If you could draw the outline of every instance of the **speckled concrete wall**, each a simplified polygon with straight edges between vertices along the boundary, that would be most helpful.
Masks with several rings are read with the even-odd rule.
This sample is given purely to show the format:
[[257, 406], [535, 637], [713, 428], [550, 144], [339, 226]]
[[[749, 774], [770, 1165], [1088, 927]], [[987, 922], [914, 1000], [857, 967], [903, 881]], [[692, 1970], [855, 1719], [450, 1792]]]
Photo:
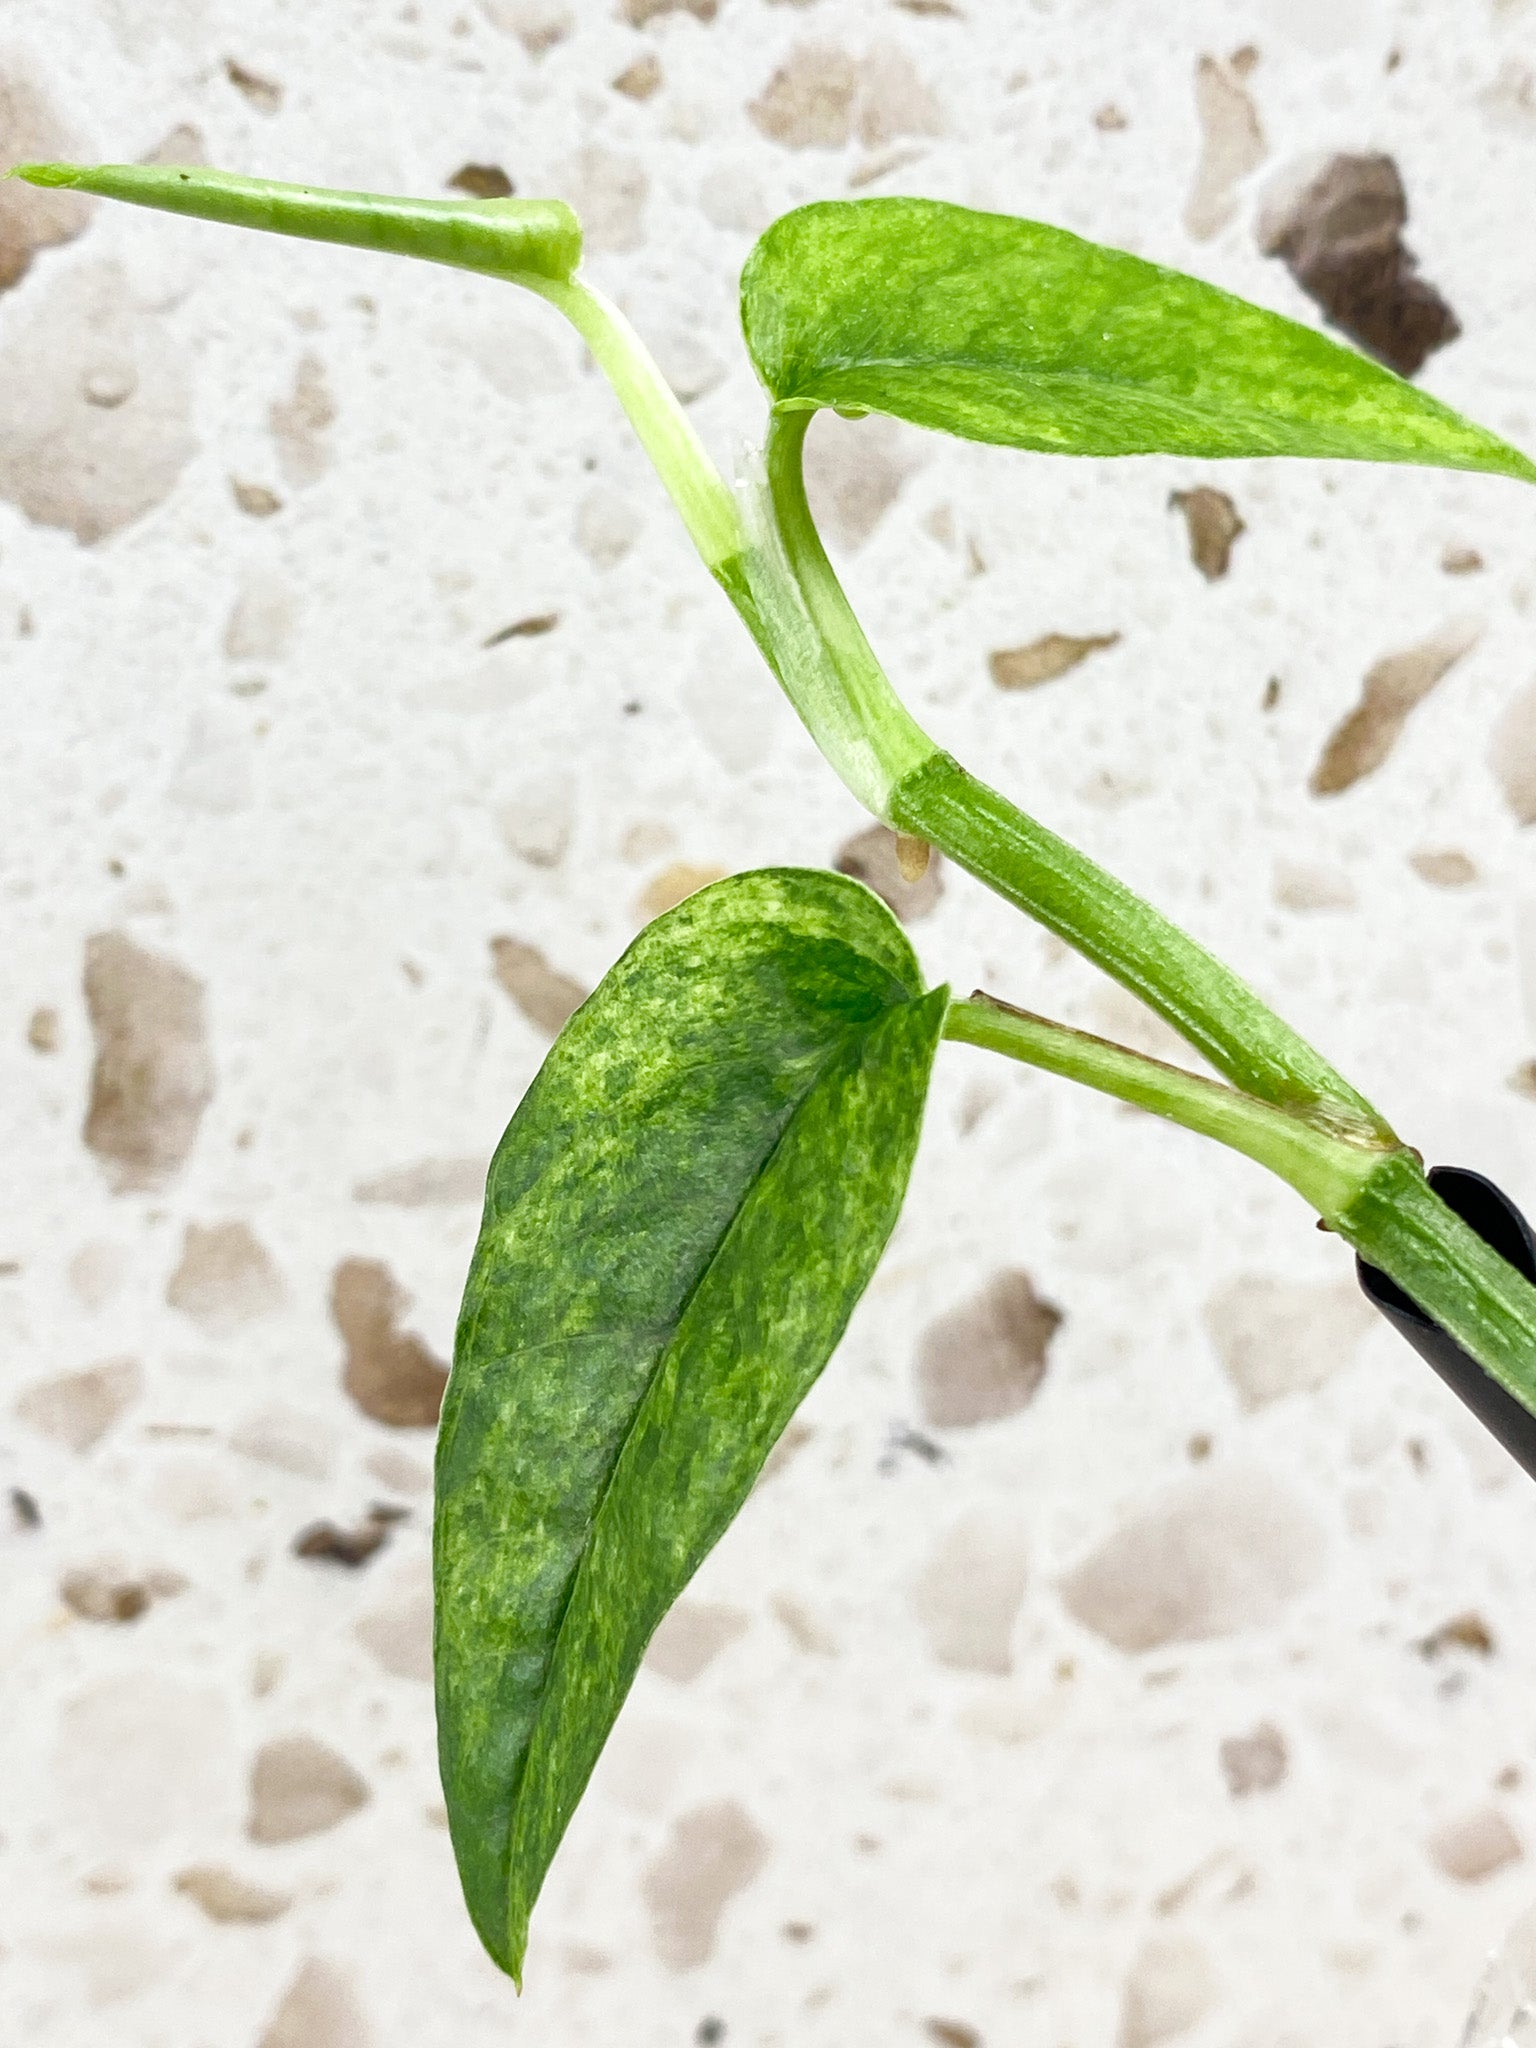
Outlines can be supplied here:
[[[426, 1580], [430, 1437], [486, 1156], [561, 1018], [650, 915], [708, 876], [771, 861], [831, 862], [863, 830], [697, 565], [603, 386], [550, 313], [486, 281], [9, 187], [0, 198], [0, 677], [4, 689], [3, 1420], [6, 1766], [0, 1774], [0, 2039], [73, 2048], [555, 2048], [950, 2043], [952, 2048], [1450, 2048], [1488, 1948], [1536, 1893], [1536, 1495], [1354, 1295], [1345, 1256], [1256, 1168], [1066, 1086], [949, 1048], [892, 1253], [782, 1456], [655, 1646], [539, 1907], [522, 2002], [479, 1954], [458, 1899], [433, 1763]], [[355, 187], [436, 193], [468, 165], [583, 211], [593, 276], [622, 301], [727, 465], [762, 418], [734, 327], [734, 277], [760, 226], [808, 197], [903, 190], [1031, 214], [1162, 259], [1314, 322], [1333, 287], [1305, 222], [1325, 157], [1390, 157], [1406, 191], [1412, 271], [1387, 232], [1376, 253], [1431, 347], [1422, 384], [1536, 447], [1536, 7], [1516, 0], [865, 0], [418, 0], [15, 0], [0, 9], [0, 149], [187, 161]], [[1536, 730], [1533, 501], [1499, 480], [1307, 465], [1070, 464], [826, 420], [814, 430], [815, 490], [852, 592], [907, 699], [944, 741], [1229, 956], [1423, 1147], [1536, 1197]], [[952, 871], [904, 905], [929, 972], [1161, 1049], [1136, 1007]]]

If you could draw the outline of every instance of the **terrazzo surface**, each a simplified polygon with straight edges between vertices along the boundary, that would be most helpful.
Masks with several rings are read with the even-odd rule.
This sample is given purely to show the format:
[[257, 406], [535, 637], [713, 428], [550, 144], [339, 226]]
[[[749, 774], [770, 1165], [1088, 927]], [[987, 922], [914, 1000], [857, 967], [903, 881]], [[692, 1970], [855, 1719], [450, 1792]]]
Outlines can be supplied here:
[[[0, 2041], [75, 2048], [897, 2047], [1453, 2048], [1487, 1952], [1536, 1897], [1536, 1493], [1356, 1296], [1345, 1252], [1256, 1167], [1066, 1085], [945, 1047], [907, 1209], [881, 1271], [768, 1475], [656, 1641], [537, 1909], [522, 1999], [481, 1955], [459, 1900], [434, 1768], [427, 1577], [431, 1433], [488, 1154], [562, 1019], [650, 917], [708, 878], [769, 863], [844, 864], [896, 893], [928, 972], [1166, 1053], [1161, 1026], [951, 867], [910, 888], [777, 697], [575, 341], [543, 307], [487, 280], [23, 190], [0, 186], [0, 897], [4, 910], [0, 1689]], [[1031, 215], [1175, 265], [1316, 324], [1324, 288], [1284, 221], [1328, 158], [1391, 159], [1407, 203], [1401, 242], [1446, 311], [1418, 382], [1536, 449], [1536, 4], [1390, 0], [953, 0], [611, 0], [347, 1], [13, 0], [0, 5], [0, 153], [185, 161], [358, 189], [563, 195], [586, 221], [589, 271], [629, 312], [724, 467], [747, 461], [763, 409], [735, 327], [735, 276], [761, 227], [805, 199], [898, 190]], [[1296, 463], [1067, 462], [825, 418], [812, 430], [813, 493], [853, 598], [910, 706], [950, 749], [1151, 897], [1254, 980], [1433, 1159], [1479, 1167], [1536, 1205], [1536, 500], [1501, 479]]]

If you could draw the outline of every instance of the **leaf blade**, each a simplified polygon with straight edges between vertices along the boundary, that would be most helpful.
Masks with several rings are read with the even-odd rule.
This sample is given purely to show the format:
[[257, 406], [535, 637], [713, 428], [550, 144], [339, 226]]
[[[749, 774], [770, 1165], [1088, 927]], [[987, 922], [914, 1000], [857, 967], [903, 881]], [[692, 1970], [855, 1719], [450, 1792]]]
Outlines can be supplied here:
[[1536, 482], [1536, 463], [1377, 363], [1315, 331], [1196, 279], [1046, 225], [927, 200], [878, 198], [814, 203], [782, 217], [761, 236], [742, 273], [742, 327], [758, 373], [778, 406], [868, 408], [967, 438], [1058, 453], [1105, 455], [1169, 452], [1208, 457], [1282, 455], [1394, 461], [1487, 471]]
[[[948, 997], [922, 994], [906, 937], [866, 890], [839, 877], [772, 869], [714, 885], [649, 927], [568, 1028], [516, 1115], [495, 1161], [440, 1437], [437, 1549], [439, 1726], [445, 1789], [470, 1913], [493, 1957], [516, 1976], [533, 1899], [654, 1625], [738, 1507], [769, 1448], [830, 1353], [894, 1223], [915, 1146], [927, 1076]], [[572, 1279], [539, 1271], [542, 1242], [564, 1243], [579, 1219], [583, 1267]], [[632, 1203], [647, 1200], [644, 1228], [635, 1227]]]

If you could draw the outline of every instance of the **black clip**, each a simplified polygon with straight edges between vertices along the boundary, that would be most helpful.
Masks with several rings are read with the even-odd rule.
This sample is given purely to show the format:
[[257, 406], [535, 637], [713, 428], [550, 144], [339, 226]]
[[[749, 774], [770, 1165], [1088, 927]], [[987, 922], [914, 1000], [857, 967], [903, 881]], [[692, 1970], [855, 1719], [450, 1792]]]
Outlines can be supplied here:
[[[1496, 1381], [1437, 1323], [1427, 1316], [1387, 1274], [1357, 1257], [1355, 1270], [1363, 1292], [1523, 1468], [1536, 1479], [1536, 1417]], [[1437, 1166], [1426, 1175], [1433, 1191], [1494, 1250], [1536, 1284], [1536, 1235], [1522, 1212], [1491, 1181], [1471, 1170]]]

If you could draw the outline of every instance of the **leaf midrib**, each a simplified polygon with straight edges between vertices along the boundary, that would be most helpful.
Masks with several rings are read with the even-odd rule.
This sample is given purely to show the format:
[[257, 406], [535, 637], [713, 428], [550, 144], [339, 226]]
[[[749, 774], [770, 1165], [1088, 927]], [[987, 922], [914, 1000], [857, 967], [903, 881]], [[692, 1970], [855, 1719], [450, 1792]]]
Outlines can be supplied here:
[[[623, 1456], [652, 1397], [666, 1357], [691, 1304], [713, 1268], [725, 1244], [771, 1164], [825, 1078], [829, 1068], [854, 1044], [870, 1037], [899, 1005], [888, 1004], [865, 1026], [843, 1033], [817, 1064], [810, 1081], [759, 1160], [736, 1205], [722, 1227], [671, 1320], [665, 1339], [659, 1346], [643, 1392], [635, 1406], [629, 1426], [615, 1450], [596, 1505], [551, 1638], [547, 1670], [552, 1670], [570, 1611], [585, 1580], [597, 1530], [607, 1508]], [[513, 1952], [510, 1917], [513, 1851], [529, 1764], [543, 1721], [549, 1690], [547, 1682], [542, 1688], [510, 1796], [508, 1827], [504, 1863], [509, 1921], [507, 1929], [509, 1954]]]

